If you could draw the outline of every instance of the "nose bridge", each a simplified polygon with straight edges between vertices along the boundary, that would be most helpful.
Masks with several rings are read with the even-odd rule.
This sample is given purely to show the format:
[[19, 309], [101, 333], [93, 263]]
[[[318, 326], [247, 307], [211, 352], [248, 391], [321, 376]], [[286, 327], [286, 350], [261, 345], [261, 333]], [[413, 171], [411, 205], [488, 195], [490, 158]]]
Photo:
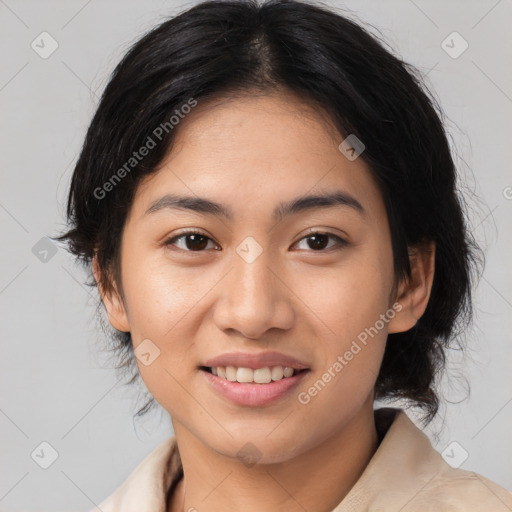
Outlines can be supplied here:
[[218, 326], [223, 329], [230, 328], [240, 331], [245, 337], [256, 338], [260, 336], [267, 330], [275, 327], [283, 329], [288, 328], [293, 318], [293, 312], [290, 304], [283, 294], [285, 289], [277, 276], [278, 272], [276, 267], [272, 263], [273, 255], [261, 245], [252, 237], [247, 237], [236, 247], [236, 252], [233, 256], [233, 267], [229, 277], [222, 290], [223, 297], [217, 310], [217, 316]]
[[261, 314], [266, 313], [265, 308], [271, 308], [275, 299], [273, 281], [275, 274], [271, 271], [270, 264], [270, 252], [264, 249], [262, 245], [253, 237], [246, 237], [239, 245], [236, 249], [236, 254], [233, 259], [234, 269], [234, 278], [235, 282], [233, 290], [234, 295], [237, 299], [236, 303], [242, 311], [244, 307], [258, 307]]

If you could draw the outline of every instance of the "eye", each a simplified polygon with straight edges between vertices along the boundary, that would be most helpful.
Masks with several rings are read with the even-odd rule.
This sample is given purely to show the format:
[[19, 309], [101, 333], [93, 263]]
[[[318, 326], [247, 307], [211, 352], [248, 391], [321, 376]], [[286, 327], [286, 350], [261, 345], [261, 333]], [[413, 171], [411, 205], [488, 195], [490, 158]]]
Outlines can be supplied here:
[[328, 239], [334, 239], [338, 241], [338, 250], [339, 250], [348, 245], [347, 241], [338, 236], [328, 232], [313, 231], [309, 233], [298, 242], [305, 240], [309, 240], [307, 243], [308, 247], [314, 249], [314, 252], [319, 252], [331, 250], [332, 246], [326, 249], [326, 243], [328, 244]]
[[175, 245], [175, 241], [184, 241], [183, 245], [186, 247], [178, 247], [188, 252], [201, 252], [208, 245], [208, 241], [212, 241], [211, 238], [200, 232], [192, 230], [189, 231], [186, 231], [165, 241], [164, 244], [166, 246]]

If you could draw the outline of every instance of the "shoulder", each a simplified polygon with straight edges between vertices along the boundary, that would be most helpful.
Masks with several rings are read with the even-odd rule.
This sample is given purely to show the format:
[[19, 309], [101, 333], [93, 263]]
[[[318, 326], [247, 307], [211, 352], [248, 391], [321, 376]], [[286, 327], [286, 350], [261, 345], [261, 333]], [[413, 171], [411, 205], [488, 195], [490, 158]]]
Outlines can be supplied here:
[[398, 510], [402, 512], [512, 512], [512, 493], [483, 476], [473, 472], [450, 466], [434, 448], [425, 433], [416, 426], [402, 410], [386, 408], [376, 411], [375, 418], [377, 429], [383, 431], [382, 441], [364, 472], [346, 497], [333, 512], [370, 512]]
[[103, 512], [165, 512], [166, 494], [173, 481], [180, 477], [181, 463], [175, 437], [172, 436], [161, 443], [149, 453], [129, 475], [125, 481], [109, 496], [90, 512], [95, 512], [99, 509]]
[[428, 502], [431, 510], [438, 510], [442, 509], [447, 511], [502, 512], [512, 511], [512, 493], [489, 479], [477, 473], [461, 469], [455, 469], [451, 467], [441, 458], [439, 465], [439, 471], [425, 489], [424, 497], [419, 497], [417, 504]]

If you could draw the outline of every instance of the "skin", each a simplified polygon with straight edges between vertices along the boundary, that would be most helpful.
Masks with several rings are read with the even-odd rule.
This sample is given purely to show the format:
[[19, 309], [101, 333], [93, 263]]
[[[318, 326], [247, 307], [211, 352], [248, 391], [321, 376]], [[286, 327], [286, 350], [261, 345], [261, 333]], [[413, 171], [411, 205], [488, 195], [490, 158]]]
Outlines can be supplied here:
[[[360, 476], [378, 446], [373, 413], [374, 388], [388, 333], [409, 330], [423, 314], [430, 294], [434, 267], [434, 251], [411, 254], [412, 279], [394, 288], [393, 259], [389, 227], [382, 197], [363, 159], [349, 160], [337, 149], [342, 140], [323, 112], [313, 109], [293, 94], [275, 93], [200, 104], [180, 123], [176, 141], [162, 167], [139, 185], [123, 232], [121, 250], [121, 277], [124, 296], [100, 290], [111, 324], [120, 331], [131, 331], [134, 347], [149, 338], [161, 353], [148, 367], [136, 360], [146, 387], [171, 417], [185, 473], [174, 495], [168, 511], [194, 510], [214, 512], [223, 510], [330, 511], [341, 501]], [[311, 368], [297, 390], [275, 403], [260, 407], [238, 406], [215, 392], [197, 368], [210, 358], [230, 351], [257, 352], [271, 349], [299, 358]], [[361, 333], [398, 301], [402, 309], [307, 405], [299, 402], [296, 395], [312, 386]], [[346, 205], [300, 212], [275, 223], [270, 216], [276, 204], [305, 194], [335, 190], [347, 191], [364, 206], [364, 216]], [[147, 207], [166, 193], [205, 197], [232, 208], [234, 221], [184, 210], [167, 209], [144, 216]], [[195, 228], [209, 238], [198, 252], [188, 236], [167, 247], [164, 242], [184, 228]], [[250, 264], [238, 255], [235, 248], [251, 235], [264, 251]], [[337, 238], [328, 238], [318, 250], [307, 236], [309, 227], [341, 237], [349, 244], [340, 248]], [[236, 453], [249, 441], [262, 453], [256, 464], [248, 468]], [[99, 270], [94, 260], [94, 273], [99, 283]]]

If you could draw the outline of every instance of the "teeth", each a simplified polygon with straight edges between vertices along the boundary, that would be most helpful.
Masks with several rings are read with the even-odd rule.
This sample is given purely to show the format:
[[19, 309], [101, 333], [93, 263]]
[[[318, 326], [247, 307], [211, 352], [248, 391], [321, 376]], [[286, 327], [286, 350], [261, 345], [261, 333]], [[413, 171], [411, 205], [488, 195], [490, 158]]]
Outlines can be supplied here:
[[282, 366], [276, 366], [272, 368], [272, 370], [271, 377], [274, 381], [282, 379], [284, 375], [283, 368]]
[[232, 382], [247, 383], [256, 383], [263, 384], [293, 376], [297, 371], [290, 367], [275, 366], [271, 367], [266, 367], [255, 369], [240, 367], [238, 368], [231, 366], [225, 367], [212, 367], [211, 370], [213, 374]]
[[229, 366], [227, 367], [226, 368], [226, 379], [232, 382], [236, 381], [236, 374], [237, 372], [235, 367]]
[[264, 367], [266, 368], [262, 368], [253, 370], [253, 376], [254, 382], [259, 383], [269, 383], [273, 380], [272, 379], [271, 371], [269, 367]]

